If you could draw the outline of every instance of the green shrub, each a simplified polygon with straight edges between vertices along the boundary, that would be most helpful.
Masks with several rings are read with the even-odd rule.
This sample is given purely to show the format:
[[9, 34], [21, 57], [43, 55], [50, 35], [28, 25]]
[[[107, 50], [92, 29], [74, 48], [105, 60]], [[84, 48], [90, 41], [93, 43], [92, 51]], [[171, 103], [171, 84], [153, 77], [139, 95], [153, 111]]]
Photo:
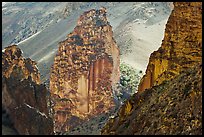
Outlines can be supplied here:
[[141, 71], [137, 72], [138, 71], [129, 65], [123, 62], [120, 65], [120, 73], [121, 71], [120, 78], [120, 85], [126, 88], [126, 89], [129, 88], [131, 89], [132, 93], [136, 93], [135, 92], [137, 89], [137, 87], [141, 78], [142, 71], [140, 70]]
[[142, 71], [141, 70], [137, 70], [135, 69], [131, 66], [123, 62], [120, 65], [120, 81], [118, 85], [117, 98], [123, 102], [125, 100], [130, 96], [137, 92], [138, 88], [138, 85], [142, 75]]

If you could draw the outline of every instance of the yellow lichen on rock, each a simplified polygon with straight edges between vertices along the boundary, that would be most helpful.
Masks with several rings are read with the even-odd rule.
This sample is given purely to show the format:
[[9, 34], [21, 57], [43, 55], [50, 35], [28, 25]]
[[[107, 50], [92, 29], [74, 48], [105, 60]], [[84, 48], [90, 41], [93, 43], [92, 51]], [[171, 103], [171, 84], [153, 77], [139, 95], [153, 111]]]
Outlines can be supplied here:
[[132, 106], [129, 101], [126, 103], [125, 111], [126, 115], [130, 114], [131, 110], [132, 110]]

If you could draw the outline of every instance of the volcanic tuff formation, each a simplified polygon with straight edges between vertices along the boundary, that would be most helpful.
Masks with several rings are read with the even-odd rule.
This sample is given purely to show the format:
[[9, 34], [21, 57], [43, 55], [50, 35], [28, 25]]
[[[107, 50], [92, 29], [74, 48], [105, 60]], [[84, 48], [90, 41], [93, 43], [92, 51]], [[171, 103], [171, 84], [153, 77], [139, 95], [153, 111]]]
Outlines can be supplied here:
[[114, 105], [112, 92], [116, 84], [119, 80], [119, 51], [113, 36], [112, 28], [107, 20], [106, 15], [106, 8], [102, 8], [99, 10], [95, 10], [93, 9], [84, 13], [78, 20], [77, 25], [72, 33], [68, 34], [67, 39], [61, 42], [60, 41], [58, 52], [54, 60], [54, 65], [52, 66], [50, 80], [50, 89], [51, 93], [54, 103], [55, 131], [58, 132], [67, 131], [82, 121], [87, 119], [97, 114], [110, 110]]
[[174, 5], [174, 9], [166, 26], [165, 35], [164, 40], [161, 47], [151, 55], [149, 64], [146, 73], [140, 84], [140, 92], [136, 93], [131, 99], [127, 100], [120, 109], [116, 117], [110, 120], [102, 130], [102, 134], [136, 134], [134, 135], [142, 134], [149, 135], [160, 134], [196, 134], [202, 134], [202, 81], [201, 77], [202, 73], [201, 58], [201, 44], [202, 40], [201, 36], [202, 30], [201, 26], [202, 4], [197, 2], [176, 2]]
[[197, 63], [201, 63], [202, 53], [201, 54], [202, 46], [202, 2], [174, 2], [174, 9], [171, 14], [167, 23], [165, 33], [164, 39], [160, 48], [156, 51], [151, 54], [146, 72], [139, 85], [139, 91], [143, 91], [153, 86], [161, 84], [165, 80], [169, 80], [173, 78], [179, 74], [184, 69], [192, 67]]
[[[21, 51], [15, 44], [4, 49], [2, 53], [2, 108], [3, 106], [2, 114], [6, 114], [10, 117], [7, 119], [2, 117], [2, 120], [8, 122], [3, 122], [3, 124], [6, 128], [8, 126], [16, 130], [17, 134], [37, 135], [38, 134], [53, 134], [53, 124], [52, 119], [48, 116], [47, 97], [46, 99], [47, 90], [44, 85], [40, 84], [40, 75], [36, 66], [36, 62], [35, 62], [28, 58], [25, 59], [21, 54], [23, 53]], [[2, 133], [4, 132], [2, 129]]]

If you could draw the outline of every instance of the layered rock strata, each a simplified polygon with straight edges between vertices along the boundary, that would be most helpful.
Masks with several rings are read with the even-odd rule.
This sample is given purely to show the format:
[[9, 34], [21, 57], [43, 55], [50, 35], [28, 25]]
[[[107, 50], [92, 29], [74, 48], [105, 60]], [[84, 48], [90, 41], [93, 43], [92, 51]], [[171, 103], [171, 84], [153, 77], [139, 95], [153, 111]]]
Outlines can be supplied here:
[[156, 51], [152, 53], [150, 57], [148, 66], [146, 70], [146, 74], [143, 77], [139, 85], [139, 90], [140, 92], [153, 86], [161, 84], [164, 80], [168, 80], [172, 79], [179, 74], [183, 70], [187, 68], [193, 67], [196, 63], [201, 63], [202, 53], [202, 2], [174, 2], [174, 8], [168, 20], [165, 31], [164, 39], [162, 42], [162, 46]]
[[[93, 9], [84, 13], [78, 20], [77, 25], [72, 32], [68, 34], [67, 39], [59, 43], [59, 47], [57, 55], [55, 56], [54, 63], [51, 69], [50, 84], [50, 89], [54, 104], [55, 130], [57, 132], [67, 131], [71, 128], [90, 117], [100, 113], [109, 111], [114, 105], [112, 92], [116, 85], [119, 80], [119, 50], [113, 37], [112, 28], [107, 20], [106, 15], [106, 8], [102, 8], [98, 10]], [[74, 120], [76, 122], [71, 122]]]
[[36, 135], [40, 134], [45, 135], [53, 134], [53, 122], [48, 113], [47, 100], [46, 96], [48, 91], [44, 85], [40, 84], [40, 74], [36, 66], [36, 62], [28, 58], [25, 59], [22, 55], [21, 56], [22, 52], [15, 44], [4, 49], [2, 53], [2, 107], [4, 108], [4, 112], [8, 115], [9, 119], [4, 118], [4, 121], [9, 121], [10, 125], [3, 125], [15, 129], [16, 134], [27, 135]]

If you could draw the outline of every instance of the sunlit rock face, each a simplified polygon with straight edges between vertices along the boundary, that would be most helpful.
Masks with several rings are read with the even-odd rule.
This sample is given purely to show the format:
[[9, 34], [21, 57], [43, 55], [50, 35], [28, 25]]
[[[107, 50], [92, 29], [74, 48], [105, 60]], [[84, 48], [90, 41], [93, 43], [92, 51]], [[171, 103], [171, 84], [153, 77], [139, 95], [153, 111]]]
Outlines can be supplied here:
[[202, 56], [201, 49], [202, 51], [202, 3], [198, 2], [174, 2], [174, 9], [167, 23], [163, 42], [159, 50], [152, 53], [149, 62], [146, 73], [140, 83], [139, 88], [139, 92], [135, 93], [130, 99], [126, 100], [119, 110], [116, 116], [110, 119], [103, 128], [101, 132], [104, 135], [202, 135], [202, 64], [201, 60]]
[[4, 121], [9, 121], [10, 125], [4, 125], [14, 129], [15, 129], [16, 133], [23, 135], [36, 135], [40, 134], [47, 135], [53, 134], [53, 122], [48, 113], [47, 100], [46, 96], [48, 91], [44, 85], [40, 84], [40, 74], [36, 66], [36, 62], [28, 58], [25, 59], [21, 54], [22, 52], [15, 44], [4, 49], [2, 53], [2, 106], [9, 117], [9, 119], [4, 118]]
[[112, 28], [107, 20], [106, 15], [106, 8], [102, 8], [98, 10], [91, 10], [84, 13], [78, 20], [77, 25], [72, 32], [68, 34], [67, 39], [59, 43], [59, 47], [57, 55], [55, 56], [54, 63], [51, 69], [50, 84], [50, 89], [54, 104], [55, 132], [60, 132], [67, 131], [76, 125], [90, 117], [100, 113], [109, 111], [114, 105], [112, 92], [116, 85], [119, 80], [119, 50], [113, 37]]
[[[37, 63], [36, 62], [31, 60], [30, 58], [26, 58], [26, 60], [22, 55], [21, 56], [22, 52], [17, 46], [18, 45], [13, 45], [4, 49], [4, 52], [2, 54], [2, 72], [5, 77], [8, 78], [10, 77], [12, 72], [14, 72], [16, 67], [19, 67], [22, 71], [22, 73], [23, 74], [19, 75], [21, 79], [28, 79], [29, 75], [31, 77], [32, 81], [39, 85], [40, 81], [40, 74], [36, 66]], [[16, 76], [19, 73], [15, 73]]]
[[153, 86], [161, 84], [165, 80], [169, 80], [180, 74], [181, 71], [187, 68], [193, 67], [196, 63], [201, 63], [202, 53], [202, 2], [174, 2], [174, 9], [171, 14], [168, 21], [166, 26], [164, 39], [162, 42], [162, 46], [156, 51], [152, 53], [150, 57], [148, 66], [146, 70], [146, 73], [142, 79], [139, 86], [139, 91], [143, 91]]

